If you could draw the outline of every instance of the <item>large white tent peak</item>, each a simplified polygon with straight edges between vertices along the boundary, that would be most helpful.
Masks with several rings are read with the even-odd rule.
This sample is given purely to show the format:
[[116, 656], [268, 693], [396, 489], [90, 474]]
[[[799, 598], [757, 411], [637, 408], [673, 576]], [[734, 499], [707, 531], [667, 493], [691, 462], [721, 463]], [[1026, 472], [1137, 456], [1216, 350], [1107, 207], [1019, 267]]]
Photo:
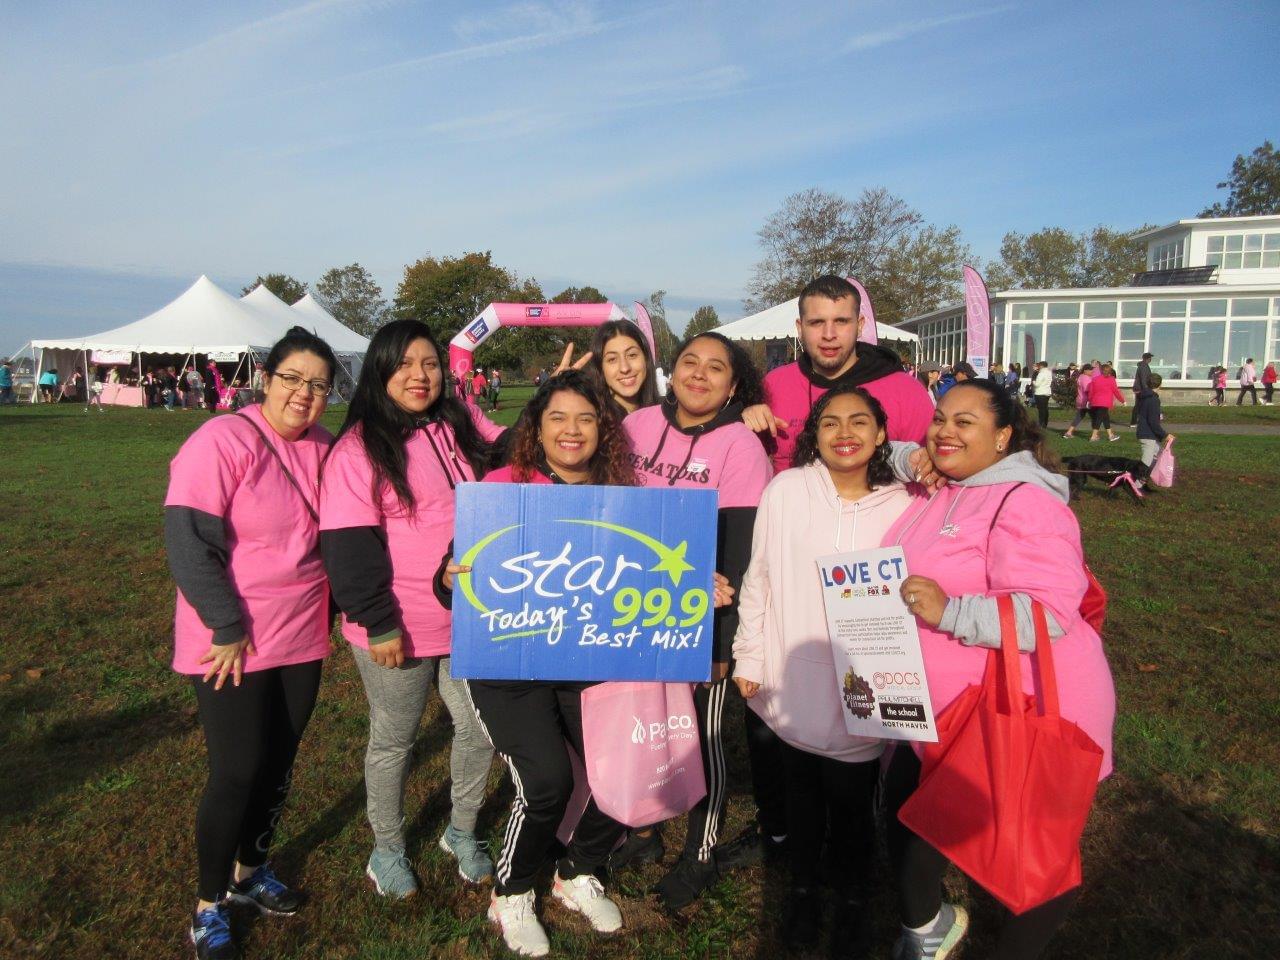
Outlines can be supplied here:
[[[745, 340], [759, 340], [791, 338], [796, 335], [796, 321], [799, 315], [798, 297], [716, 328], [716, 332], [730, 339]], [[918, 341], [918, 335], [878, 321], [876, 327], [879, 340]]]
[[287, 305], [268, 288], [260, 284], [239, 300], [259, 312], [277, 324], [284, 324], [280, 331], [280, 335], [295, 325], [310, 329], [328, 343], [338, 354], [362, 354], [368, 349], [368, 340], [342, 324], [333, 317], [309, 294], [292, 306]]

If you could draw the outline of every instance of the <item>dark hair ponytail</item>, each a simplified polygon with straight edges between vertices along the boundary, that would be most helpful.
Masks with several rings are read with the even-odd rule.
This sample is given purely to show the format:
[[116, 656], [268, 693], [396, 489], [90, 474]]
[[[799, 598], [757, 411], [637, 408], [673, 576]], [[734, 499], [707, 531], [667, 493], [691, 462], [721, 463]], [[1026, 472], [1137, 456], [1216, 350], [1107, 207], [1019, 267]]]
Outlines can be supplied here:
[[[373, 466], [375, 498], [381, 485], [386, 484], [393, 488], [403, 508], [411, 512], [416, 504], [407, 477], [406, 441], [418, 426], [426, 422], [441, 422], [451, 429], [458, 449], [478, 477], [485, 472], [491, 447], [480, 435], [469, 411], [449, 390], [445, 376], [446, 356], [428, 326], [420, 321], [410, 319], [394, 321], [379, 328], [370, 342], [339, 438], [358, 425], [366, 452]], [[419, 339], [426, 340], [436, 353], [441, 369], [441, 393], [421, 415], [414, 416], [401, 409], [387, 394], [386, 385], [397, 370], [410, 344]]]
[[296, 353], [309, 352], [317, 356], [326, 363], [329, 369], [328, 378], [332, 384], [338, 369], [337, 360], [331, 347], [327, 342], [312, 332], [300, 326], [294, 326], [287, 331], [284, 336], [272, 346], [263, 363], [264, 369], [267, 374], [274, 376], [279, 365]]
[[1011, 432], [1008, 453], [1026, 451], [1031, 452], [1036, 462], [1045, 469], [1055, 473], [1062, 472], [1061, 461], [1056, 452], [1049, 447], [1047, 440], [1037, 423], [1031, 420], [1026, 409], [1012, 396], [989, 379], [978, 378], [958, 382], [948, 392], [961, 389], [979, 390], [987, 397], [988, 405], [995, 416], [997, 429], [1011, 428]]
[[846, 385], [838, 386], [826, 392], [815, 402], [798, 437], [792, 460], [792, 467], [801, 467], [820, 459], [817, 444], [818, 424], [831, 401], [837, 397], [851, 395], [860, 397], [867, 405], [870, 410], [878, 428], [886, 431], [886, 438], [877, 448], [867, 467], [867, 481], [872, 490], [894, 483], [895, 477], [890, 461], [891, 449], [887, 434], [887, 416], [879, 400], [860, 386]]

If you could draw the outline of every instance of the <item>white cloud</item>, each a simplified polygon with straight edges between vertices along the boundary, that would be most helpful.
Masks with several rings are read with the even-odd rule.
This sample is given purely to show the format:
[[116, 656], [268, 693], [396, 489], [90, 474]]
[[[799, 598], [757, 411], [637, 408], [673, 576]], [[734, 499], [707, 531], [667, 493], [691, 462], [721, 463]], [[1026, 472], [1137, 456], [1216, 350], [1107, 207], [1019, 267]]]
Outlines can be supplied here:
[[863, 51], [897, 42], [912, 36], [949, 25], [994, 15], [1014, 8], [1010, 5], [1002, 6], [939, 17], [922, 19], [898, 24], [881, 30], [868, 32], [854, 36], [844, 46], [845, 52]]

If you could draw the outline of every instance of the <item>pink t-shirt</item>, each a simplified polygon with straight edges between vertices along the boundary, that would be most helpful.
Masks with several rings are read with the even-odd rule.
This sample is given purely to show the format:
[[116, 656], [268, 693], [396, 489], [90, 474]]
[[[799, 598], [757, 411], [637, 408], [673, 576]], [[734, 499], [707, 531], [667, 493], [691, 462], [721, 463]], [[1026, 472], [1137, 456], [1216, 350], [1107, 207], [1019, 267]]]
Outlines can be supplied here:
[[[380, 526], [385, 534], [392, 570], [392, 592], [399, 608], [404, 654], [416, 657], [448, 655], [450, 648], [450, 612], [442, 607], [434, 595], [432, 581], [454, 535], [455, 484], [478, 479], [456, 446], [451, 428], [438, 421], [415, 431], [406, 443], [407, 479], [416, 499], [413, 514], [406, 512], [392, 489], [385, 485], [375, 495], [373, 466], [366, 453], [359, 428], [352, 429], [336, 443], [324, 469], [320, 498], [320, 530]], [[342, 615], [342, 633], [349, 642], [368, 649], [367, 630]], [[469, 407], [472, 416], [485, 439], [493, 439], [502, 430]]]
[[624, 419], [624, 428], [632, 449], [632, 457], [639, 485], [718, 490], [718, 508], [756, 507], [773, 473], [768, 456], [756, 435], [740, 421], [727, 423], [705, 433], [693, 435], [683, 433], [668, 422], [660, 404], [638, 409]]
[[[171, 463], [170, 480], [165, 506], [188, 507], [224, 518], [229, 578], [240, 600], [243, 623], [256, 651], [245, 658], [244, 669], [249, 672], [324, 658], [329, 651], [328, 584], [320, 556], [317, 527], [292, 484], [253, 427], [234, 414], [212, 418], [188, 438]], [[317, 423], [296, 441], [284, 441], [266, 421], [255, 404], [242, 411], [259, 425], [315, 509], [320, 465], [333, 437]], [[177, 592], [173, 669], [182, 674], [203, 674], [207, 668], [198, 662], [211, 646], [213, 631], [202, 623], [194, 608]]]
[[[815, 401], [827, 392], [827, 388], [815, 384], [807, 378], [798, 363], [791, 363], [774, 369], [765, 376], [763, 383], [767, 403], [775, 416], [787, 421], [787, 427], [779, 430], [772, 460], [775, 472], [790, 468], [796, 443]], [[860, 385], [881, 403], [886, 415], [886, 432], [890, 440], [923, 443], [934, 414], [934, 405], [928, 392], [914, 376], [898, 370]]]
[[[1099, 636], [1078, 614], [1086, 586], [1078, 522], [1068, 506], [1047, 491], [1028, 483], [1010, 493], [1011, 483], [976, 487], [946, 486], [931, 498], [917, 500], [886, 533], [883, 545], [902, 544], [910, 574], [932, 578], [948, 596], [1022, 592], [1043, 603], [1066, 632], [1052, 643], [1062, 716], [1078, 724], [1104, 751], [1101, 777], [1112, 770], [1112, 730], [1115, 713], [1114, 685]], [[989, 648], [963, 645], [952, 636], [932, 628], [916, 618], [934, 713], [942, 713], [969, 685], [981, 683]], [[1024, 690], [1030, 694], [1039, 680], [1029, 654], [1022, 654]]]

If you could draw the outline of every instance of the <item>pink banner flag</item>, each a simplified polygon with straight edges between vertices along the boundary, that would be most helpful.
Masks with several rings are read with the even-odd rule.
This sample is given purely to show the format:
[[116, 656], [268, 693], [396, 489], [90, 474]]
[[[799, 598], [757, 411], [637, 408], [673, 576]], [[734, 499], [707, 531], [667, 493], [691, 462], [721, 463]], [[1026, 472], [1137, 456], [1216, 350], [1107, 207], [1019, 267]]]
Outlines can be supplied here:
[[656, 349], [656, 343], [651, 318], [645, 306], [640, 301], [634, 301], [635, 322], [647, 339], [651, 355], [654, 359], [655, 364], [657, 364], [658, 353]]
[[878, 332], [871, 298], [861, 283], [853, 277], [847, 277], [849, 281], [859, 293], [860, 301], [860, 317], [862, 321], [861, 329], [858, 335], [858, 340], [874, 345], [878, 343]]
[[990, 303], [986, 286], [981, 276], [972, 267], [965, 265], [963, 269], [965, 296], [965, 309], [967, 340], [967, 360], [973, 367], [978, 378], [987, 378], [990, 374], [990, 348], [991, 342]]

